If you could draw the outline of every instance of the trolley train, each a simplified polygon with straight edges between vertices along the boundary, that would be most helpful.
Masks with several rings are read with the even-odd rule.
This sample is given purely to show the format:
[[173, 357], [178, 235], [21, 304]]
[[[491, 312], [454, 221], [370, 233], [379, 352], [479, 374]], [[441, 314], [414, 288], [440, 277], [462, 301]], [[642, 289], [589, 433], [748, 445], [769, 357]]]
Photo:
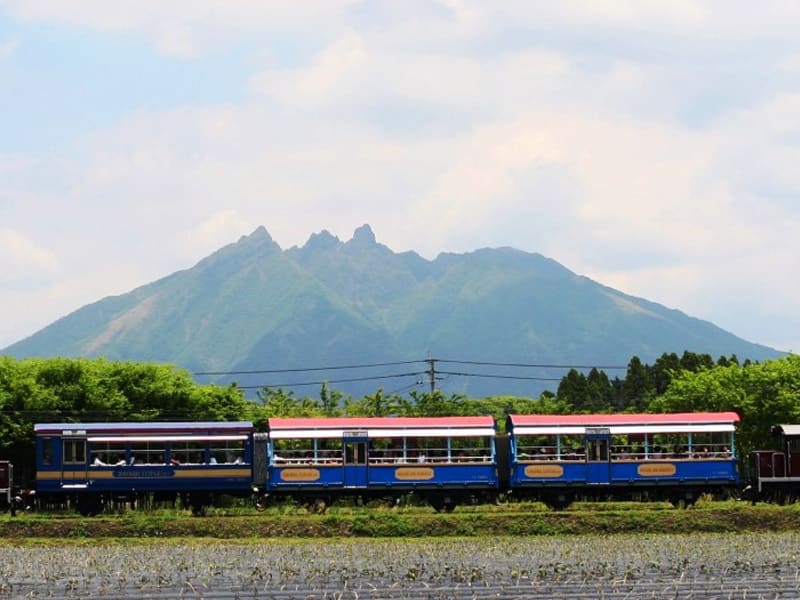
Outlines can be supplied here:
[[[677, 505], [692, 505], [700, 495], [733, 492], [739, 488], [735, 431], [739, 416], [732, 412], [703, 413], [591, 415], [509, 415], [502, 434], [491, 416], [449, 417], [271, 418], [265, 432], [257, 432], [251, 422], [61, 423], [36, 425], [36, 493], [39, 503], [69, 503], [85, 516], [97, 514], [108, 504], [123, 502], [134, 504], [177, 499], [200, 515], [219, 495], [255, 496], [259, 503], [290, 497], [321, 509], [343, 497], [397, 499], [412, 492], [439, 510], [450, 511], [461, 503], [497, 500], [500, 495], [542, 501], [555, 508], [564, 508], [577, 498], [621, 498], [666, 499]], [[791, 464], [800, 470], [800, 450]]]

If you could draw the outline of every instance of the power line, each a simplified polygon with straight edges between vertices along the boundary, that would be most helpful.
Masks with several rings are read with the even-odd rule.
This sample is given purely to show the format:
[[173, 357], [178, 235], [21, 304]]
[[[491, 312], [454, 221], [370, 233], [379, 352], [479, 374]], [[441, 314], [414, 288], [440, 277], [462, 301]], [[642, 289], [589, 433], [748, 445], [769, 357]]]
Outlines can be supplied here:
[[[426, 371], [385, 375], [376, 375], [352, 378], [345, 378], [285, 383], [268, 383], [257, 385], [237, 385], [241, 389], [288, 388], [328, 384], [351, 383], [422, 375], [426, 377], [432, 394], [436, 388], [437, 375], [447, 375], [465, 377], [527, 381], [539, 381], [554, 382], [561, 381], [562, 377], [543, 377], [489, 373], [442, 371], [436, 369], [436, 362], [465, 365], [488, 366], [511, 368], [569, 369], [626, 370], [628, 366], [606, 365], [581, 365], [480, 361], [429, 358], [418, 360], [321, 366], [297, 368], [218, 371], [195, 372], [195, 376], [222, 376], [268, 374], [304, 373], [342, 370], [363, 369], [424, 363], [427, 367]], [[420, 385], [421, 381], [414, 385]]]
[[521, 368], [575, 369], [627, 370], [628, 366], [612, 365], [558, 364], [478, 361], [428, 358], [418, 360], [355, 364], [278, 369], [237, 370], [219, 371], [196, 371], [194, 375], [201, 376], [245, 375], [254, 374], [296, 373], [335, 370], [342, 370], [383, 367], [423, 363], [430, 365], [437, 362], [468, 365], [495, 366]]
[[585, 369], [589, 369], [593, 368], [605, 370], [627, 370], [628, 366], [581, 365], [545, 364], [515, 363], [507, 363], [483, 361], [472, 361], [441, 359], [434, 359], [437, 361], [447, 363], [476, 365], [489, 366], [495, 366], [531, 368]]
[[545, 381], [561, 381], [562, 378], [533, 377], [529, 376], [518, 376], [494, 374], [474, 373], [443, 371], [435, 371], [439, 374], [455, 376], [472, 377], [503, 379], [522, 380]]
[[212, 371], [196, 372], [193, 374], [199, 376], [202, 375], [214, 376], [225, 375], [259, 374], [280, 373], [289, 373], [334, 370], [339, 370], [380, 367], [413, 364], [425, 362], [424, 360], [414, 360], [412, 361], [400, 361], [380, 363], [374, 363], [351, 365], [330, 366], [283, 369], [242, 370], [234, 371]]
[[327, 384], [336, 383], [345, 383], [366, 381], [396, 378], [413, 376], [418, 377], [426, 372], [410, 372], [406, 373], [388, 375], [330, 380], [325, 380], [306, 382], [284, 383], [273, 383], [258, 385], [250, 385], [246, 386], [236, 385], [240, 389], [260, 389], [267, 388], [298, 387], [302, 386]]

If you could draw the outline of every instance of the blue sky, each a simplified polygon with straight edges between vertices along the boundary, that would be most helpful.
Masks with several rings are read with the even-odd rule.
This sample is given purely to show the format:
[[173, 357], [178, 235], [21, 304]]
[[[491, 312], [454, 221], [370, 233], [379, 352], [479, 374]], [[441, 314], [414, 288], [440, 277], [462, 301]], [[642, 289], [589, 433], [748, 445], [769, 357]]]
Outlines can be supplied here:
[[594, 280], [710, 321], [746, 339], [786, 350], [800, 349], [800, 277], [800, 35], [800, 9], [788, 2], [574, 1], [569, 2], [436, 0], [381, 1], [325, 0], [302, 2], [179, 0], [173, 2], [0, 0], [0, 310], [0, 349], [82, 306], [188, 267], [216, 249], [263, 225], [283, 248], [301, 244], [323, 228], [346, 240], [357, 226], [369, 222], [379, 240], [397, 252], [414, 249], [425, 257], [503, 245], [541, 253]]

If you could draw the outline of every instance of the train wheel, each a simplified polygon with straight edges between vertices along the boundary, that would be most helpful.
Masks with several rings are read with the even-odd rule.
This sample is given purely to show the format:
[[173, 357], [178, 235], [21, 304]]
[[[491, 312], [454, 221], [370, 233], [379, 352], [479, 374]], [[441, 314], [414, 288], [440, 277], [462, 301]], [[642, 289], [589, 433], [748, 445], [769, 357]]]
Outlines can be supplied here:
[[323, 514], [327, 510], [328, 504], [324, 498], [319, 497], [314, 499], [311, 505], [312, 511], [317, 514]]
[[573, 495], [568, 492], [554, 492], [556, 493], [549, 494], [543, 498], [543, 502], [553, 510], [563, 510], [569, 507], [573, 501]]
[[436, 512], [446, 512], [450, 513], [455, 510], [457, 503], [456, 499], [453, 496], [444, 494], [434, 494], [427, 497], [427, 499], [429, 504], [433, 507]]
[[205, 516], [208, 506], [211, 502], [211, 498], [209, 494], [201, 493], [193, 493], [189, 495], [189, 505], [194, 516]]
[[669, 502], [675, 508], [688, 508], [694, 505], [698, 499], [697, 495], [692, 492], [689, 492], [681, 494], [674, 494], [669, 497]]
[[90, 517], [95, 516], [101, 512], [103, 507], [102, 497], [98, 494], [83, 494], [77, 497], [77, 509], [80, 514], [85, 517]]

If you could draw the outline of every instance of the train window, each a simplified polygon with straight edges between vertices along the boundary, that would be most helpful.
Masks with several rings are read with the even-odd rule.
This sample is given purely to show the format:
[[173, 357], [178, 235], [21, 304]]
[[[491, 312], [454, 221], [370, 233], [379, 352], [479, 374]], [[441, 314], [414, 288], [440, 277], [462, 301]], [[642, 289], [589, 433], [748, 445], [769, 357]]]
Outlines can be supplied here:
[[[206, 446], [205, 442], [173, 442], [171, 446], [171, 462], [181, 464], [200, 464], [205, 462]], [[235, 457], [234, 460], [224, 462], [235, 462]], [[241, 458], [241, 451], [239, 455]]]
[[590, 439], [586, 441], [587, 455], [587, 460], [590, 462], [602, 462], [607, 461], [609, 457], [608, 450], [608, 439]]
[[490, 439], [486, 437], [457, 437], [451, 439], [451, 462], [491, 462], [492, 451]]
[[317, 451], [315, 461], [325, 464], [335, 464], [341, 461], [342, 455], [342, 440], [337, 438], [338, 439], [327, 439], [317, 440]]
[[562, 435], [558, 438], [560, 450], [560, 459], [569, 461], [572, 460], [583, 460], [585, 455], [584, 440], [584, 435]]
[[731, 442], [731, 434], [726, 432], [712, 432], [708, 433], [699, 433], [693, 434], [689, 454], [690, 458], [701, 459], [728, 458], [731, 454], [730, 446]]
[[517, 458], [521, 460], [557, 460], [559, 444], [556, 435], [537, 435], [535, 436], [519, 436], [517, 439]]
[[281, 439], [273, 441], [272, 462], [280, 464], [340, 464], [342, 459], [342, 439], [305, 439], [297, 440]]
[[800, 452], [800, 438], [786, 438], [788, 449], [789, 452], [793, 453]]
[[613, 435], [611, 443], [611, 459], [614, 461], [639, 460], [644, 459], [644, 449], [642, 445], [643, 439], [638, 435]]
[[54, 442], [53, 438], [42, 438], [42, 455], [41, 460], [43, 465], [47, 466], [53, 464], [53, 446]]
[[166, 450], [163, 442], [134, 442], [130, 444], [131, 460], [134, 465], [150, 464], [151, 465], [165, 465]]
[[[246, 460], [244, 440], [231, 440], [229, 441], [217, 441], [209, 443], [209, 462], [213, 463], [236, 464], [244, 464]], [[205, 445], [200, 445], [201, 448]]]
[[344, 447], [345, 449], [345, 464], [352, 465], [363, 465], [367, 463], [366, 442], [346, 442]]
[[86, 464], [86, 440], [82, 439], [65, 439], [63, 442], [63, 460], [64, 464]]
[[417, 462], [447, 462], [449, 454], [446, 438], [416, 438], [416, 444], [417, 448], [412, 458]]
[[369, 449], [369, 462], [377, 464], [400, 462], [403, 452], [402, 441], [399, 442], [396, 440], [388, 438], [375, 438], [370, 440]]
[[123, 442], [107, 442], [105, 443], [92, 443], [90, 449], [89, 454], [90, 464], [94, 466], [120, 466], [126, 464], [126, 460], [127, 444]]
[[655, 434], [651, 437], [647, 453], [649, 458], [660, 459], [676, 459], [689, 458], [689, 438], [688, 434]]

